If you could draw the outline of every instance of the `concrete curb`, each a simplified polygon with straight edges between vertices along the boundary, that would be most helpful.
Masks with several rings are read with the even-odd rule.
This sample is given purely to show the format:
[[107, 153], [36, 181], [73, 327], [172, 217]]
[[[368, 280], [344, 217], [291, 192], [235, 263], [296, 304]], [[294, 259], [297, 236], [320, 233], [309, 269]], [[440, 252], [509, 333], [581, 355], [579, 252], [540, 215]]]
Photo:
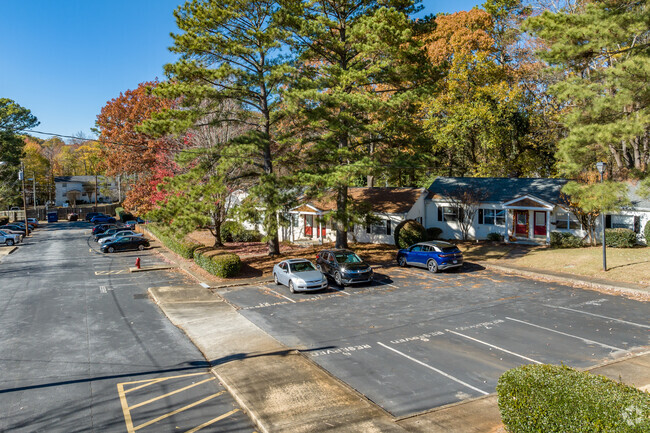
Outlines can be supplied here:
[[556, 282], [596, 289], [604, 290], [609, 292], [618, 293], [623, 293], [638, 296], [650, 296], [650, 289], [646, 290], [604, 283], [597, 281], [592, 281], [571, 276], [559, 275], [538, 270], [531, 268], [524, 268], [500, 265], [487, 262], [477, 262], [482, 266], [489, 269], [506, 273], [524, 276], [534, 279]]
[[154, 266], [137, 268], [135, 267], [130, 267], [129, 270], [132, 273], [138, 272], [142, 272], [158, 270], [175, 269], [179, 267], [175, 265], [163, 265], [161, 266]]

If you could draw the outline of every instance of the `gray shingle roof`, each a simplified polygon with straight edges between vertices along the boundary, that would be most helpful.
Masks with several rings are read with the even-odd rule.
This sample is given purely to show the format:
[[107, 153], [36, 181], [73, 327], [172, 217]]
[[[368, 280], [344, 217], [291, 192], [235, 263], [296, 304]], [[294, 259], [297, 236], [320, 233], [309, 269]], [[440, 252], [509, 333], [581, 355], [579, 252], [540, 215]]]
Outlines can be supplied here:
[[435, 198], [443, 198], [459, 188], [482, 189], [488, 196], [482, 201], [499, 203], [506, 202], [523, 195], [531, 195], [553, 204], [561, 203], [561, 188], [569, 181], [565, 179], [540, 178], [503, 178], [437, 177], [428, 189]]

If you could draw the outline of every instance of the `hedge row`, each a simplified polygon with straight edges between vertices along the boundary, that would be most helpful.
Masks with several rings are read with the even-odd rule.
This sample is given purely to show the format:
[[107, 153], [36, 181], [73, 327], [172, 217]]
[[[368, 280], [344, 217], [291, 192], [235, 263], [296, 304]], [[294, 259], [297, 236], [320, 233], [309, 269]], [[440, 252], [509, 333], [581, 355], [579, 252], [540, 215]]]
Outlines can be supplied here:
[[569, 233], [563, 232], [559, 232], [555, 231], [550, 233], [550, 246], [553, 248], [579, 248], [584, 246], [582, 239]]
[[645, 226], [644, 231], [644, 236], [646, 241], [646, 245], [649, 246], [650, 246], [650, 221], [648, 221]]
[[154, 235], [168, 248], [182, 257], [189, 259], [193, 258], [194, 251], [198, 248], [202, 246], [201, 244], [180, 239], [167, 232], [159, 226], [152, 224], [148, 224], [147, 229]]
[[636, 234], [633, 230], [622, 228], [617, 228], [615, 229], [606, 229], [605, 232], [606, 244], [608, 247], [629, 248], [636, 246], [637, 240]]
[[497, 387], [498, 404], [506, 430], [511, 433], [553, 433], [557, 432], [588, 433], [600, 432], [637, 433], [650, 431], [650, 394], [604, 377], [577, 371], [565, 366], [541, 365], [526, 365], [505, 372], [499, 379]]
[[219, 277], [226, 278], [237, 276], [241, 268], [241, 261], [238, 255], [230, 253], [220, 254], [212, 256], [208, 256], [199, 250], [195, 250], [193, 256], [196, 263], [201, 267], [210, 273]]

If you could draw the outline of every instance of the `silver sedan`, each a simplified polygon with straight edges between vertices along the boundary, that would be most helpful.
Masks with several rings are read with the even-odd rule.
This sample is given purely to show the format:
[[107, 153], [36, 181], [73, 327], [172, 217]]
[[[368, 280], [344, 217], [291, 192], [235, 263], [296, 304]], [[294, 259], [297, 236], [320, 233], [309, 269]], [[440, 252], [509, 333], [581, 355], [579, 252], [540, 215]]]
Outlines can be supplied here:
[[317, 270], [313, 263], [306, 259], [287, 259], [273, 266], [273, 275], [275, 284], [282, 284], [288, 286], [290, 291], [293, 293], [300, 291], [310, 291], [326, 289], [328, 286], [328, 279], [318, 270]]

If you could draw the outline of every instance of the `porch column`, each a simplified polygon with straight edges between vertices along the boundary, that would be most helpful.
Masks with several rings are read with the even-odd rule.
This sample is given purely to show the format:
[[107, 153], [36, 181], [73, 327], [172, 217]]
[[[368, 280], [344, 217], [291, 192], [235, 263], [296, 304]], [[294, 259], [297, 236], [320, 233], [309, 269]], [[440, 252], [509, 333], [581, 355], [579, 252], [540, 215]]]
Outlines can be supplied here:
[[321, 223], [321, 218], [318, 218], [318, 238], [320, 239], [320, 243], [322, 246], [323, 241], [322, 234], [322, 230], [321, 226], [322, 222]]
[[509, 213], [508, 209], [505, 209], [505, 233], [504, 240], [506, 244], [509, 243]]
[[552, 211], [548, 210], [546, 212], [546, 241], [547, 245], [550, 245], [550, 218], [551, 212]]
[[534, 235], [534, 227], [535, 223], [534, 218], [535, 214], [533, 210], [528, 210], [528, 237], [530, 240], [534, 240], [535, 236]]

